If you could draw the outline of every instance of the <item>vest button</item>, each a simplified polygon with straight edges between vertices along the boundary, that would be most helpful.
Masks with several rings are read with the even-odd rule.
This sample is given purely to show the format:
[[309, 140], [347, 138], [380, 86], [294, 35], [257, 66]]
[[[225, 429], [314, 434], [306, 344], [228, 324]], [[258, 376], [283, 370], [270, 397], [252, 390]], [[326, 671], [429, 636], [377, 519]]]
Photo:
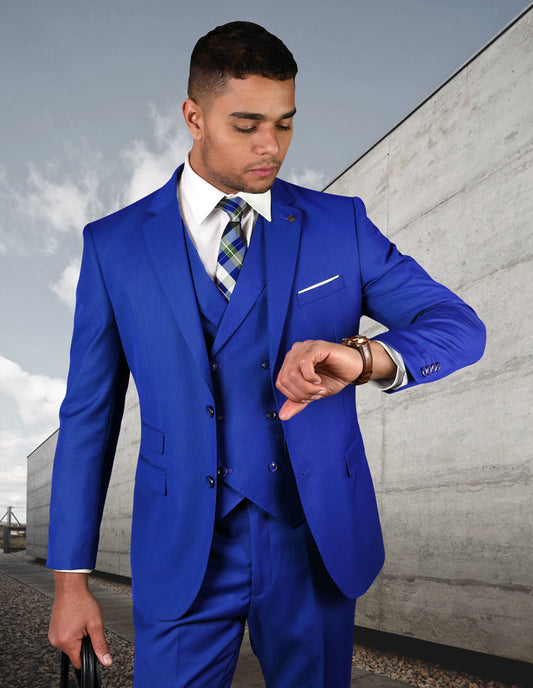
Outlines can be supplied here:
[[208, 405], [208, 406], [205, 407], [206, 413], [210, 418], [214, 417], [215, 413], [214, 409], [213, 407]]
[[265, 370], [269, 370], [270, 368], [270, 362], [267, 360], [266, 360], [261, 363], [261, 367]]
[[266, 413], [266, 417], [270, 420], [275, 420], [278, 416], [277, 412], [275, 411], [269, 411]]
[[268, 464], [268, 470], [271, 472], [275, 472], [277, 471], [279, 467], [277, 462], [274, 461]]
[[206, 483], [210, 489], [215, 487], [215, 479], [211, 476], [207, 476], [206, 479]]
[[216, 371], [220, 366], [221, 365], [215, 362], [211, 362], [210, 365], [211, 372], [216, 372]]
[[226, 467], [222, 466], [220, 467], [218, 467], [217, 472], [218, 477], [222, 479], [222, 478], [226, 477], [228, 473], [228, 469]]

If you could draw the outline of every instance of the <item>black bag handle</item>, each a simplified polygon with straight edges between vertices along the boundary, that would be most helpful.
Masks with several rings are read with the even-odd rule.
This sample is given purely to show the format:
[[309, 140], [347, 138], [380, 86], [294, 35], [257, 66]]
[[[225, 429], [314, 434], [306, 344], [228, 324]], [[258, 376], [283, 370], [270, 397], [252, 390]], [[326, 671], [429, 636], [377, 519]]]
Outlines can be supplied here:
[[[101, 684], [99, 674], [98, 661], [94, 652], [89, 635], [82, 639], [81, 656], [81, 670], [75, 669], [75, 672], [79, 688], [100, 688]], [[69, 680], [70, 658], [62, 651], [61, 663], [60, 688], [73, 688]]]

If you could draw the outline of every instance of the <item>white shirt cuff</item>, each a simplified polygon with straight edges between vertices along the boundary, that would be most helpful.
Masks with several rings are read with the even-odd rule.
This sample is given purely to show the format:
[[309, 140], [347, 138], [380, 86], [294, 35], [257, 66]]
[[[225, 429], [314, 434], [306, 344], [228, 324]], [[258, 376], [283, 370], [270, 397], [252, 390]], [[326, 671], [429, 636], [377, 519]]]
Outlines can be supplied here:
[[371, 340], [373, 341], [377, 341], [387, 352], [397, 367], [395, 379], [373, 380], [369, 381], [383, 391], [394, 391], [407, 385], [408, 379], [404, 361], [402, 356], [393, 348], [389, 345], [379, 340]]
[[90, 574], [94, 570], [90, 569], [75, 569], [71, 570], [53, 569], [56, 571], [60, 572], [79, 573], [85, 573]]

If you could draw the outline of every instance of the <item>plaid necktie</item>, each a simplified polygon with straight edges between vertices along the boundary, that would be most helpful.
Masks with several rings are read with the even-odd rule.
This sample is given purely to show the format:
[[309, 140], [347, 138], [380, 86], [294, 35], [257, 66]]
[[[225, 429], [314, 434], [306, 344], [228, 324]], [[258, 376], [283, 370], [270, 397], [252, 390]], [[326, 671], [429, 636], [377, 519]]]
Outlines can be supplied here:
[[241, 218], [247, 205], [240, 197], [230, 199], [224, 198], [215, 206], [225, 211], [229, 217], [229, 221], [222, 235], [215, 275], [215, 283], [228, 301], [234, 289], [238, 275], [242, 265], [247, 248], [241, 226]]

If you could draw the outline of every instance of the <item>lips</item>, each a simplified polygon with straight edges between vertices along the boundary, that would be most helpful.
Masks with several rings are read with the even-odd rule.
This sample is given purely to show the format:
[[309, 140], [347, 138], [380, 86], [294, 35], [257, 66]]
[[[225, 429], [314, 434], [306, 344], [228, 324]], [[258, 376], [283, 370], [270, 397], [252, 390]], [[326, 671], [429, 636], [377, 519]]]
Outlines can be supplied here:
[[261, 178], [271, 176], [271, 175], [276, 173], [278, 167], [274, 166], [270, 166], [268, 167], [264, 167], [256, 168], [249, 171], [253, 173], [253, 174]]

